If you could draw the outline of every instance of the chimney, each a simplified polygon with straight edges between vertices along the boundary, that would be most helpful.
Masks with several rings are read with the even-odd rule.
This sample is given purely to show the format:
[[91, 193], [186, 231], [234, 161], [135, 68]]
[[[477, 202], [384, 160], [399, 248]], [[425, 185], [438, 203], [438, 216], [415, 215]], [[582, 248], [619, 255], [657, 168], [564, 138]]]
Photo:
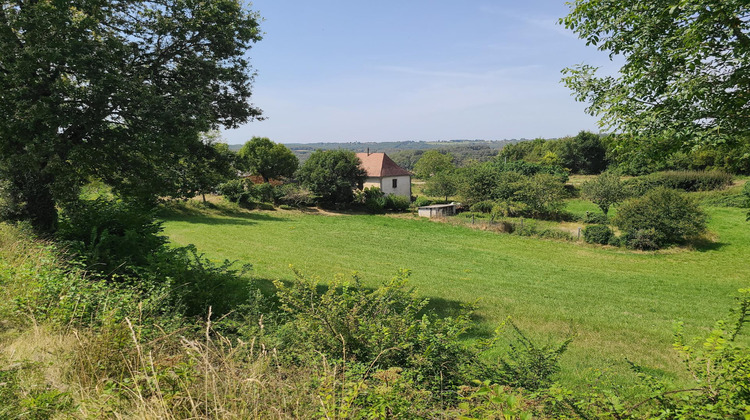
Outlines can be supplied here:
[[366, 153], [368, 157], [370, 154], [369, 146], [368, 148], [367, 146]]

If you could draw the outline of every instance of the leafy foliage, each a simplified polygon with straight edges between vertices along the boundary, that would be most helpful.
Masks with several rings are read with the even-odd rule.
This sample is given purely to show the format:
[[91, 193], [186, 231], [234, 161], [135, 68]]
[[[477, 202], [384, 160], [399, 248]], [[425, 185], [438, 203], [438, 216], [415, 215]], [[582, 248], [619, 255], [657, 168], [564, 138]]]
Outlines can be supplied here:
[[254, 137], [243, 145], [238, 154], [242, 165], [248, 170], [254, 174], [260, 175], [266, 184], [271, 178], [287, 177], [291, 177], [299, 167], [299, 161], [292, 151], [282, 144], [273, 142], [269, 139], [264, 137]]
[[584, 240], [588, 243], [601, 244], [605, 245], [610, 243], [614, 237], [614, 233], [608, 226], [604, 225], [593, 225], [585, 228], [583, 231]]
[[319, 150], [311, 154], [297, 174], [303, 185], [319, 196], [320, 203], [325, 206], [340, 207], [350, 205], [353, 200], [353, 189], [365, 181], [366, 175], [365, 171], [360, 167], [361, 163], [354, 152], [343, 150]]
[[658, 247], [674, 244], [681, 244], [704, 233], [706, 228], [706, 215], [693, 201], [681, 193], [667, 188], [659, 187], [649, 192], [642, 197], [626, 200], [618, 209], [618, 213], [613, 219], [613, 224], [621, 229], [629, 240], [647, 235], [652, 242]]
[[421, 156], [414, 166], [414, 173], [418, 178], [426, 180], [442, 172], [449, 172], [455, 169], [452, 154], [444, 154], [436, 150], [428, 150]]
[[626, 4], [588, 0], [580, 0], [570, 4], [570, 14], [560, 21], [588, 43], [625, 59], [617, 77], [596, 77], [596, 67], [582, 65], [564, 70], [566, 85], [574, 91], [578, 100], [589, 102], [588, 113], [601, 116], [601, 124], [616, 131], [640, 135], [669, 133], [685, 145], [719, 143], [731, 136], [748, 134], [750, 111], [746, 105], [750, 80], [747, 70], [750, 63], [750, 8], [745, 0], [710, 2], [702, 0], [688, 0], [677, 3], [670, 0], [635, 0]]
[[591, 174], [598, 174], [607, 168], [608, 162], [605, 145], [601, 136], [590, 132], [581, 131], [577, 136], [553, 140], [537, 139], [529, 141], [523, 141], [515, 144], [507, 145], [500, 150], [497, 160], [502, 161], [521, 161], [548, 166], [564, 167], [574, 173]]
[[606, 216], [610, 207], [622, 201], [625, 197], [625, 193], [622, 182], [617, 174], [609, 172], [604, 172], [593, 180], [585, 182], [581, 187], [583, 195], [599, 207]]
[[633, 196], [639, 196], [644, 194], [650, 190], [659, 187], [663, 187], [682, 190], [688, 192], [718, 190], [726, 187], [732, 184], [733, 176], [721, 171], [665, 171], [629, 179], [623, 183], [623, 187], [628, 195]]
[[166, 244], [166, 237], [158, 235], [162, 231], [161, 223], [156, 221], [154, 212], [132, 202], [101, 199], [90, 201], [79, 201], [68, 206], [62, 216], [59, 230], [56, 235], [74, 252], [84, 257], [89, 269], [109, 275], [122, 274], [132, 274], [132, 267], [145, 266], [152, 255]]
[[233, 0], [194, 2], [180, 0], [152, 1], [119, 1], [112, 4], [86, 0], [77, 2], [73, 8], [68, 2], [30, 2], [9, 0], [3, 2], [0, 14], [0, 59], [4, 67], [0, 74], [0, 89], [3, 93], [0, 109], [0, 177], [10, 180], [8, 196], [17, 212], [12, 217], [31, 221], [37, 230], [49, 233], [57, 227], [57, 205], [77, 199], [78, 189], [92, 177], [98, 177], [122, 195], [154, 200], [175, 190], [164, 173], [180, 165], [180, 159], [201, 142], [199, 134], [223, 126], [234, 127], [260, 115], [261, 111], [250, 104], [252, 69], [244, 56], [253, 43], [261, 39], [257, 15]]
[[508, 320], [516, 337], [515, 341], [509, 344], [510, 349], [506, 357], [500, 359], [500, 370], [504, 379], [503, 383], [533, 391], [545, 388], [552, 384], [552, 378], [560, 369], [558, 361], [574, 338], [570, 337], [561, 343], [556, 345], [549, 344], [544, 346], [537, 345], [524, 334], [513, 322]]
[[367, 187], [361, 190], [357, 190], [355, 193], [355, 203], [362, 205], [371, 213], [382, 213], [386, 206], [386, 199], [384, 194], [379, 187], [371, 186], [373, 187]]
[[449, 196], [454, 195], [458, 190], [459, 179], [454, 173], [447, 171], [439, 172], [427, 179], [424, 190], [425, 194], [436, 197], [444, 197], [447, 202]]
[[308, 278], [297, 273], [297, 280], [289, 285], [279, 281], [274, 282], [281, 305], [291, 318], [285, 329], [290, 329], [290, 342], [282, 344], [286, 350], [298, 352], [300, 356], [320, 353], [333, 360], [343, 359], [364, 364], [366, 371], [399, 367], [410, 373], [416, 381], [431, 391], [446, 392], [467, 381], [466, 368], [478, 361], [478, 349], [469, 347], [459, 339], [466, 331], [470, 322], [470, 309], [454, 318], [440, 318], [431, 313], [423, 313], [428, 300], [417, 298], [415, 292], [405, 288], [409, 275], [404, 269], [398, 275], [374, 290], [365, 289], [356, 275], [349, 282], [337, 277], [325, 290], [321, 291], [317, 280]]

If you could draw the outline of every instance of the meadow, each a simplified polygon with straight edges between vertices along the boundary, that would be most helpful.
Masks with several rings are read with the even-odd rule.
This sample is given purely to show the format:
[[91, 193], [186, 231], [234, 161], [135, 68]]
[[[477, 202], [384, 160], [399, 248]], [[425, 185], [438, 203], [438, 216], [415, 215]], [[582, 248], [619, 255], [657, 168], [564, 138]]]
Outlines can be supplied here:
[[[213, 260], [229, 259], [254, 265], [248, 280], [269, 289], [271, 279], [290, 280], [295, 276], [290, 266], [306, 274], [326, 279], [357, 272], [367, 285], [377, 285], [403, 268], [411, 270], [411, 285], [431, 301], [431, 308], [448, 316], [465, 303], [479, 301], [472, 338], [487, 337], [508, 317], [539, 342], [558, 342], [574, 333], [574, 341], [562, 360], [561, 382], [579, 386], [597, 380], [616, 386], [634, 382], [628, 361], [645, 366], [649, 372], [680, 384], [685, 377], [676, 353], [671, 348], [674, 321], [683, 321], [688, 335], [703, 335], [719, 319], [726, 316], [737, 290], [750, 284], [750, 232], [743, 208], [708, 207], [710, 240], [692, 249], [670, 249], [654, 253], [489, 232], [427, 220], [410, 215], [368, 215], [289, 210], [257, 211], [210, 209], [201, 210], [194, 206], [179, 206], [165, 215], [165, 232], [176, 245], [194, 244]], [[593, 209], [590, 204], [577, 200], [568, 204], [573, 213]]]

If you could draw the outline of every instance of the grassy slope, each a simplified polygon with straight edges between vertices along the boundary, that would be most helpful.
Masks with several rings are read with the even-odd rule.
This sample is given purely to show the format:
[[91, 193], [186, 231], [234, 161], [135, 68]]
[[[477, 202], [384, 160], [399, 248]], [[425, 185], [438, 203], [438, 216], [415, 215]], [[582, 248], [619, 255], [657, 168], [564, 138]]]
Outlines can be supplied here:
[[700, 333], [726, 314], [735, 291], [750, 281], [750, 232], [742, 208], [711, 208], [710, 230], [718, 236], [718, 243], [697, 251], [667, 251], [660, 253], [644, 253], [492, 233], [416, 219], [366, 215], [348, 216], [307, 215], [289, 211], [257, 212], [224, 216], [218, 214], [171, 216], [166, 225], [166, 233], [177, 244], [193, 243], [214, 259], [228, 258], [254, 264], [254, 277], [259, 279], [292, 278], [289, 263], [302, 272], [327, 278], [333, 274], [357, 271], [371, 285], [393, 275], [400, 267], [413, 270], [412, 283], [422, 295], [432, 298], [436, 308], [455, 307], [461, 303], [480, 299], [478, 334], [488, 333], [509, 315], [522, 327], [538, 337], [560, 338], [572, 330], [579, 334], [564, 358], [563, 381], [580, 384], [596, 375], [595, 369], [613, 372], [618, 383], [627, 380], [625, 358], [652, 367], [669, 378], [682, 370], [670, 344], [673, 320], [684, 320], [688, 333]]

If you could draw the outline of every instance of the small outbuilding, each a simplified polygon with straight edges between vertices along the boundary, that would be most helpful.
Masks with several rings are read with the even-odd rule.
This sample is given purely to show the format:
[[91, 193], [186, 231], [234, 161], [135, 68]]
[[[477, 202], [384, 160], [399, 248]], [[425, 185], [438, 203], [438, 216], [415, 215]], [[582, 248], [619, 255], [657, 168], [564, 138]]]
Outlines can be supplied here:
[[418, 207], [418, 215], [421, 217], [425, 217], [434, 218], [450, 216], [455, 215], [459, 203], [452, 203], [448, 204], [440, 204]]

